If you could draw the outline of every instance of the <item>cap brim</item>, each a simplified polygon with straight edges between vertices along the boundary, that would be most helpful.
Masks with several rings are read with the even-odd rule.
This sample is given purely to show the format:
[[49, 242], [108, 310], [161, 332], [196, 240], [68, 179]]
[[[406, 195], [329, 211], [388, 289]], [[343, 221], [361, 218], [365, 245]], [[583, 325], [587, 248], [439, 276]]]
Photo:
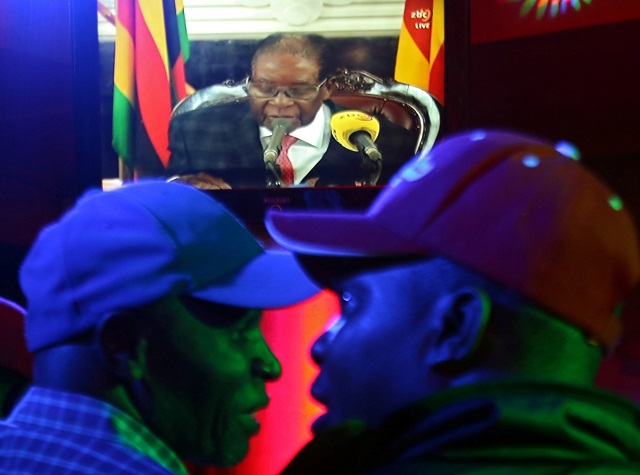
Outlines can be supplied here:
[[311, 213], [292, 211], [282, 212], [277, 211], [268, 213], [265, 222], [267, 230], [275, 241], [281, 246], [298, 254], [333, 256], [381, 256], [405, 254], [423, 254], [424, 250], [417, 248], [415, 243], [400, 236], [395, 232], [379, 225], [367, 213]]
[[291, 253], [280, 251], [268, 251], [257, 256], [236, 273], [230, 276], [227, 280], [191, 293], [195, 297], [217, 303], [249, 308], [260, 308], [269, 309], [289, 306], [303, 301], [317, 294], [321, 289], [312, 282]]

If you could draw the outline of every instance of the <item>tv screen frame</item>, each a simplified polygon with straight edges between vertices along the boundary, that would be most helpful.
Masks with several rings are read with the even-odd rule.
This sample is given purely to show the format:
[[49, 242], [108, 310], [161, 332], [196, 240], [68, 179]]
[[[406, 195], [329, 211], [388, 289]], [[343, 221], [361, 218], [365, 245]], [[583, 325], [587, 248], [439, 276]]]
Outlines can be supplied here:
[[[243, 222], [254, 229], [261, 229], [266, 211], [273, 208], [280, 209], [298, 208], [317, 209], [365, 209], [387, 184], [369, 186], [351, 186], [267, 188], [243, 188], [228, 190], [213, 190], [207, 192], [226, 206]], [[444, 89], [447, 102], [441, 109], [441, 120], [439, 138], [464, 126], [465, 118], [464, 107], [466, 97], [465, 70], [468, 63], [469, 28], [469, 7], [468, 0], [445, 2], [445, 66]], [[251, 39], [191, 40], [191, 57], [186, 64], [187, 81], [197, 89], [222, 83], [226, 80], [239, 81], [246, 75], [248, 63], [259, 38]], [[349, 51], [345, 46], [350, 44], [354, 69], [362, 69], [387, 79], [392, 79], [398, 39], [397, 35], [381, 35], [377, 33], [372, 36], [342, 37], [333, 33], [327, 40], [342, 43], [340, 48], [348, 57]], [[113, 71], [113, 43], [102, 41], [101, 46], [103, 131], [103, 157], [103, 174], [113, 174], [113, 163], [114, 153], [110, 146], [109, 90], [113, 83], [109, 76]], [[387, 42], [386, 53], [378, 56], [386, 58], [387, 63], [371, 67], [359, 61], [363, 58], [358, 56], [369, 46]], [[220, 70], [220, 62], [210, 56], [208, 48], [215, 43], [228, 46], [230, 50], [221, 52], [221, 57], [234, 58], [243, 56], [244, 68], [230, 63]], [[204, 73], [202, 67], [207, 62], [217, 64], [215, 75]], [[297, 27], [296, 31], [305, 33], [305, 27]], [[401, 12], [397, 22], [402, 21]]]

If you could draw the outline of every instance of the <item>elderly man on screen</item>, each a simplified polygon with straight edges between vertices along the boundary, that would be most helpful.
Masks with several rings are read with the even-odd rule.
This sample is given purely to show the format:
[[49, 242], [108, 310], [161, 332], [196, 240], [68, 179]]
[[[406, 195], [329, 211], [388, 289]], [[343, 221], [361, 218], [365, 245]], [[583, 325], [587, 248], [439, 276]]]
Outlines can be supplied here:
[[599, 364], [620, 336], [619, 305], [640, 279], [638, 236], [630, 215], [615, 194], [575, 160], [541, 139], [500, 131], [476, 131], [453, 136], [405, 166], [365, 213], [270, 212], [266, 226], [277, 242], [293, 251], [315, 281], [333, 289], [341, 299], [342, 316], [312, 346], [312, 356], [321, 370], [310, 392], [327, 410], [313, 425], [315, 437], [292, 461], [283, 474], [567, 474], [640, 474], [640, 411], [635, 403], [593, 387]]
[[21, 286], [27, 298], [26, 335], [29, 348], [34, 354], [33, 385], [0, 427], [0, 473], [46, 475], [187, 474], [181, 459], [204, 465], [232, 466], [247, 455], [249, 440], [260, 428], [253, 414], [269, 404], [264, 384], [279, 377], [282, 368], [265, 341], [259, 327], [262, 309], [290, 305], [313, 295], [318, 290], [306, 278], [290, 254], [266, 252], [248, 231], [218, 203], [197, 189], [183, 184], [151, 181], [128, 185], [113, 191], [88, 193], [62, 218], [42, 231], [21, 267]]
[[[169, 134], [171, 155], [167, 170], [167, 175], [204, 189], [219, 189], [257, 187], [265, 187], [273, 177], [265, 167], [263, 151], [269, 144], [278, 123], [283, 127], [282, 152], [275, 161], [280, 177], [277, 186], [322, 186], [362, 184], [368, 175], [366, 162], [358, 151], [349, 150], [332, 138], [330, 120], [333, 114], [342, 109], [329, 100], [335, 86], [330, 75], [335, 71], [330, 65], [333, 58], [326, 39], [318, 35], [274, 34], [261, 41], [252, 59], [251, 74], [247, 81], [248, 101], [232, 102], [211, 107], [203, 107], [175, 116], [171, 121]], [[413, 156], [415, 144], [409, 131], [380, 117], [380, 131], [376, 144], [384, 158], [378, 183], [385, 183], [401, 165]]]

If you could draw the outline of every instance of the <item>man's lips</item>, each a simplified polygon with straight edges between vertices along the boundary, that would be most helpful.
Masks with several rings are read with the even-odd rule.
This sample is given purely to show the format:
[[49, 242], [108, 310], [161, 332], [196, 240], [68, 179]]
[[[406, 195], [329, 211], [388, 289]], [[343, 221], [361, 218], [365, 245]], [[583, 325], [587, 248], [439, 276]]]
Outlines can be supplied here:
[[326, 407], [327, 405], [327, 401], [326, 397], [322, 392], [320, 388], [319, 377], [319, 375], [314, 382], [312, 384], [310, 391], [312, 398], [318, 402]]
[[267, 408], [270, 399], [266, 396], [260, 400], [261, 401], [253, 405], [242, 413], [240, 416], [241, 423], [244, 427], [247, 432], [251, 435], [257, 434], [260, 428], [260, 422], [256, 418], [255, 414], [261, 410]]
[[253, 414], [244, 414], [240, 416], [240, 422], [245, 431], [250, 435], [254, 435], [258, 433], [260, 429], [260, 422], [255, 418]]
[[263, 125], [269, 129], [273, 131], [277, 124], [285, 124], [287, 133], [294, 129], [298, 127], [299, 123], [295, 117], [291, 116], [277, 115], [279, 116], [267, 116], [264, 121]]
[[264, 396], [260, 398], [257, 402], [249, 406], [249, 408], [244, 412], [246, 413], [250, 413], [252, 414], [266, 408], [269, 404], [270, 400], [269, 396], [265, 394]]

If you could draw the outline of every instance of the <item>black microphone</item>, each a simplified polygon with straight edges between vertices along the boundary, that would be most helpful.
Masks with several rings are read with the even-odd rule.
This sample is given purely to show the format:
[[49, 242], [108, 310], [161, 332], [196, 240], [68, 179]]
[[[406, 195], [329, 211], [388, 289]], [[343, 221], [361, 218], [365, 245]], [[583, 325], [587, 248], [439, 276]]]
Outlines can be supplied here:
[[263, 158], [266, 164], [270, 163], [274, 164], [279, 153], [283, 137], [292, 124], [292, 119], [288, 118], [274, 118], [271, 122], [273, 133], [266, 147], [263, 152]]
[[338, 112], [332, 116], [330, 122], [333, 137], [342, 145], [346, 148], [350, 150], [363, 152], [368, 158], [374, 161], [382, 160], [382, 156], [374, 142], [379, 134], [380, 126], [379, 121], [374, 117], [361, 111], [353, 110]]

